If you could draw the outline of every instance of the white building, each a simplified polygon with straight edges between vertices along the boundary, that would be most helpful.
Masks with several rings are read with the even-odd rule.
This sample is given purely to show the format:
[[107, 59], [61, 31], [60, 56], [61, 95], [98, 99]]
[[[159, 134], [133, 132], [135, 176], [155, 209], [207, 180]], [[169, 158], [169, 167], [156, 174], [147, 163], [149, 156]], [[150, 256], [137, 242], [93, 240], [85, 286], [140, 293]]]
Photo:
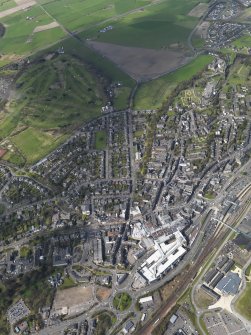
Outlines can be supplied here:
[[150, 283], [157, 279], [167, 270], [174, 264], [186, 253], [186, 249], [182, 246], [186, 244], [184, 236], [178, 231], [173, 234], [174, 235], [168, 236], [163, 236], [159, 241], [155, 241], [154, 246], [155, 251], [142, 265], [140, 270], [140, 274]]

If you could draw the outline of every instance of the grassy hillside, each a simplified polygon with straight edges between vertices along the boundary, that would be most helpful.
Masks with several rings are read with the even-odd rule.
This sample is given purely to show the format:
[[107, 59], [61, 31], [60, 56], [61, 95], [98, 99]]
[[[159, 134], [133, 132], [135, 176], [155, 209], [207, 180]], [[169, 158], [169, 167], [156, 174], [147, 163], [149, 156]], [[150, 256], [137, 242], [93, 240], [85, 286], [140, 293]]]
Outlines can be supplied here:
[[29, 163], [36, 161], [58, 145], [75, 128], [87, 121], [100, 115], [101, 108], [105, 103], [106, 100], [105, 93], [98, 77], [89, 70], [80, 60], [66, 55], [61, 55], [49, 60], [44, 60], [31, 65], [28, 68], [17, 80], [15, 94], [5, 112], [1, 114], [0, 135], [1, 138], [8, 138], [23, 155]]

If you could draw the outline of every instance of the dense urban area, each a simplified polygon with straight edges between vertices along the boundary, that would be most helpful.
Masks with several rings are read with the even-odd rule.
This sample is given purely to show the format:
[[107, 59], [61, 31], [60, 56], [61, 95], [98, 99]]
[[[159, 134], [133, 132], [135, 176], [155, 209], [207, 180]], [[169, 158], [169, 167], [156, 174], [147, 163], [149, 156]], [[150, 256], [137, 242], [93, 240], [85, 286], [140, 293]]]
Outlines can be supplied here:
[[[90, 85], [91, 79], [86, 76], [90, 105], [97, 104], [100, 113], [78, 124], [77, 129], [71, 124], [72, 134], [57, 143], [57, 128], [49, 130], [57, 145], [42, 157], [30, 161], [22, 150], [18, 149], [19, 135], [32, 130], [37, 116], [30, 106], [39, 102], [40, 96], [27, 103], [34, 87], [27, 88], [26, 97], [20, 103], [23, 107], [23, 117], [30, 113], [27, 125], [19, 125], [7, 136], [1, 136], [0, 152], [0, 334], [79, 335], [131, 334], [142, 335], [251, 335], [251, 82], [251, 44], [234, 43], [251, 36], [251, 23], [238, 20], [251, 5], [249, 0], [216, 1], [209, 3], [197, 3], [193, 10], [199, 20], [188, 39], [196, 56], [203, 57], [207, 60], [200, 69], [177, 84], [159, 108], [137, 108], [133, 100], [137, 98], [137, 89], [142, 84], [140, 80], [128, 97], [128, 105], [125, 109], [116, 107], [116, 95], [127, 85], [121, 80], [107, 83], [103, 94], [94, 92]], [[55, 72], [67, 64], [77, 83], [81, 75], [74, 67], [80, 60], [70, 61], [63, 46], [52, 46], [50, 50], [39, 54], [39, 60], [29, 57], [4, 65], [0, 70], [0, 108], [13, 108], [20, 101], [8, 102], [15, 89], [24, 89], [26, 82], [23, 72], [50, 62]], [[41, 105], [56, 98], [53, 90], [65, 80], [59, 75], [59, 83], [49, 86], [47, 100], [41, 101]], [[114, 32], [113, 25], [106, 24], [94, 28], [104, 35]], [[62, 93], [64, 104], [71, 104], [72, 100]], [[44, 90], [42, 82], [38, 90]]]

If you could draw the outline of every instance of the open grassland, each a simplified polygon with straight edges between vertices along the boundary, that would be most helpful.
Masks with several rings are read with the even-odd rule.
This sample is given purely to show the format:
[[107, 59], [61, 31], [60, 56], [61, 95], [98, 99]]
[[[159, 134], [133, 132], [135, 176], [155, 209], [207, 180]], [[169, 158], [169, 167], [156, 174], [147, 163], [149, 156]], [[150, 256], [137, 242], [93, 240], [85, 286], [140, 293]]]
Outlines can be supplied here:
[[155, 80], [150, 81], [141, 85], [136, 93], [134, 104], [134, 109], [153, 109], [160, 108], [164, 100], [166, 100], [172, 91], [176, 88], [178, 84], [185, 80], [190, 80], [197, 73], [204, 69], [206, 65], [212, 61], [212, 57], [208, 55], [201, 55], [194, 60], [190, 63], [181, 68], [176, 71], [165, 76], [159, 78]]
[[65, 55], [61, 55], [50, 60], [46, 60], [30, 65], [18, 79], [16, 83], [15, 95], [6, 107], [6, 111], [1, 114], [0, 135], [2, 139], [8, 137], [9, 139], [26, 159], [27, 163], [32, 163], [45, 155], [53, 149], [60, 143], [75, 129], [83, 123], [92, 119], [100, 115], [101, 106], [105, 103], [106, 99], [103, 89], [97, 76], [87, 69], [81, 61]]
[[198, 22], [198, 18], [190, 16], [188, 14], [194, 6], [198, 4], [197, 0], [186, 1], [184, 0], [169, 0], [155, 5], [147, 7], [143, 11], [138, 11], [117, 20], [112, 23], [113, 29], [108, 31], [105, 33], [99, 33], [98, 29], [94, 28], [90, 31], [84, 32], [82, 36], [95, 38], [99, 41], [137, 47], [154, 48], [162, 48], [173, 47], [178, 43], [179, 47], [186, 47], [189, 34]]
[[251, 282], [247, 282], [247, 284], [246, 288], [243, 292], [240, 297], [237, 301], [235, 305], [236, 310], [244, 317], [248, 320], [250, 320], [251, 322], [251, 298], [250, 300], [251, 294]]
[[2, 23], [6, 26], [6, 30], [4, 36], [0, 40], [0, 46], [1, 54], [5, 56], [5, 59], [9, 57], [10, 61], [13, 57], [13, 55], [21, 55], [19, 56], [30, 54], [34, 52], [39, 49], [56, 42], [61, 39], [66, 35], [61, 28], [57, 27], [49, 30], [37, 32], [35, 33], [34, 31], [36, 27], [46, 25], [52, 23], [52, 19], [38, 6], [36, 6], [21, 12], [19, 12], [1, 19], [1, 23]]

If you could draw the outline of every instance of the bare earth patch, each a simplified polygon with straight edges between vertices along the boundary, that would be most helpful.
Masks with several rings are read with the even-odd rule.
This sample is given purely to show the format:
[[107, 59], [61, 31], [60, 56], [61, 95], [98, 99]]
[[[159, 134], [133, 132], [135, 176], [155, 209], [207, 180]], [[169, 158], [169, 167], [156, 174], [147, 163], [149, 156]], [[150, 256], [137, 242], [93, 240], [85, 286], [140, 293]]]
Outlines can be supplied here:
[[190, 16], [197, 17], [201, 17], [206, 12], [208, 8], [208, 4], [204, 3], [200, 3], [194, 7], [189, 13], [188, 15]]
[[47, 30], [52, 29], [58, 27], [59, 27], [59, 26], [58, 22], [54, 21], [55, 22], [51, 22], [51, 23], [46, 25], [38, 26], [34, 29], [33, 33], [41, 32]]
[[13, 8], [0, 12], [0, 18], [2, 18], [10, 15], [25, 9], [30, 7], [36, 4], [36, 1], [32, 0], [29, 0], [24, 3], [17, 6]]
[[112, 289], [103, 287], [98, 287], [100, 288], [97, 288], [96, 292], [96, 296], [98, 300], [102, 302], [108, 299], [110, 296], [112, 292]]
[[97, 51], [104, 56], [108, 58], [124, 71], [137, 81], [149, 80], [170, 72], [187, 63], [188, 59], [183, 51], [159, 50], [140, 48], [128, 47], [107, 43], [93, 41], [89, 41], [88, 43], [90, 47]]
[[56, 294], [53, 307], [57, 313], [62, 314], [66, 314], [70, 315], [79, 313], [93, 305], [95, 301], [94, 299], [93, 290], [91, 286], [83, 287], [85, 286], [77, 286], [79, 287], [75, 287], [62, 290], [58, 290]]

